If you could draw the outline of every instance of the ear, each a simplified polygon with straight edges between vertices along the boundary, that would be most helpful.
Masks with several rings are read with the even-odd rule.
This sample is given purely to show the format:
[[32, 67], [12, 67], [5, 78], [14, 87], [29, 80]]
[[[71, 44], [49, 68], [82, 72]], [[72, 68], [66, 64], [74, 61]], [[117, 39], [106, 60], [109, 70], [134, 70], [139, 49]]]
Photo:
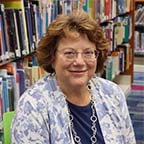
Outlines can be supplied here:
[[54, 70], [55, 68], [55, 59], [54, 57], [51, 61], [51, 65]]

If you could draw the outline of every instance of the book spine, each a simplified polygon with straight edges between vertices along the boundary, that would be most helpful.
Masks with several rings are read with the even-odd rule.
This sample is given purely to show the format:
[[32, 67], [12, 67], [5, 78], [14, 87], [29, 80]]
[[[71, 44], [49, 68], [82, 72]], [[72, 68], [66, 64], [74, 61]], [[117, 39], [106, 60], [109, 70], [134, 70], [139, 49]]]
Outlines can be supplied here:
[[0, 4], [0, 10], [1, 20], [2, 24], [1, 22], [2, 30], [2, 36], [3, 42], [2, 40], [3, 45], [4, 59], [5, 60], [9, 59], [9, 49], [8, 40], [9, 42], [8, 37], [7, 26], [5, 13], [4, 6], [3, 4]]

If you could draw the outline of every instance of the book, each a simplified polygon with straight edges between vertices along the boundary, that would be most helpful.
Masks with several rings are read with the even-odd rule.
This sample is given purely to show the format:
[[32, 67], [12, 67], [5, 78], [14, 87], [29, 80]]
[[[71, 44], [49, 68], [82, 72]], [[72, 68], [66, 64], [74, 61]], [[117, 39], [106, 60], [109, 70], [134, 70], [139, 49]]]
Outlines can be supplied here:
[[84, 0], [83, 3], [81, 2], [83, 6], [83, 10], [86, 12], [91, 14], [89, 7], [89, 1], [88, 0]]
[[15, 91], [17, 90], [16, 87], [16, 81], [17, 67], [17, 63], [16, 62], [12, 62], [1, 66], [1, 69], [6, 69], [7, 71], [8, 76], [9, 75], [13, 75], [14, 77], [13, 83], [14, 89], [14, 93], [15, 97], [17, 92]]
[[30, 3], [26, 1], [24, 1], [25, 14], [26, 18], [27, 29], [27, 33], [29, 42], [29, 48], [30, 52], [33, 52], [35, 49], [35, 43], [34, 45], [35, 42], [33, 38], [34, 38], [33, 35], [33, 30], [32, 25], [33, 27], [32, 22], [32, 17], [31, 12]]
[[2, 94], [3, 90], [3, 86], [2, 77], [0, 77], [0, 131], [1, 131], [3, 127], [2, 126], [2, 122], [3, 108], [3, 92]]
[[95, 5], [95, 1], [91, 0], [91, 1], [86, 0], [88, 1], [88, 12], [93, 19], [95, 19], [96, 15], [95, 14], [95, 8], [96, 10]]
[[118, 14], [123, 14], [125, 12], [124, 1], [125, 0], [118, 0], [118, 4], [117, 2], [118, 6]]
[[32, 66], [32, 84], [36, 83], [39, 79], [40, 78], [39, 75], [39, 67], [37, 66]]
[[115, 16], [118, 15], [117, 8], [117, 0], [112, 0], [111, 3], [111, 18], [117, 17]]
[[25, 88], [27, 89], [33, 84], [32, 75], [32, 67], [26, 67], [24, 68], [25, 72]]
[[[33, 20], [35, 21], [34, 24], [35, 22], [35, 27], [36, 41], [36, 46], [37, 44], [37, 43], [40, 39], [43, 33], [43, 27], [42, 29], [43, 24], [42, 17], [41, 8], [40, 1], [31, 0], [32, 7], [33, 9], [32, 8], [33, 12]], [[54, 17], [56, 15], [53, 14], [52, 16]]]
[[63, 13], [69, 14], [72, 13], [72, 1], [70, 0], [65, 0], [63, 4], [64, 4], [63, 9]]
[[105, 77], [106, 75], [106, 79], [111, 80], [113, 79], [113, 75], [112, 70], [113, 69], [112, 64], [112, 57], [110, 56], [109, 55], [105, 63], [106, 68], [105, 72], [106, 70], [105, 74], [106, 73]]
[[15, 98], [14, 103], [14, 107], [16, 108], [18, 101], [20, 97], [20, 83], [19, 85], [20, 81], [19, 82], [20, 78], [19, 79], [20, 76], [18, 72], [16, 74], [16, 80], [15, 89], [15, 93], [14, 100]]
[[8, 91], [9, 105], [9, 111], [14, 111], [14, 107], [15, 95], [15, 89], [14, 88], [15, 84], [14, 86], [15, 81], [14, 83], [15, 79], [14, 75], [7, 75], [6, 79], [7, 78]]
[[130, 16], [127, 16], [123, 18], [124, 34], [123, 41], [124, 43], [128, 43], [130, 38], [131, 38], [131, 26], [130, 22], [131, 24], [131, 20]]
[[112, 17], [110, 17], [111, 9], [111, 0], [105, 0], [105, 16], [106, 20], [108, 20]]
[[121, 72], [123, 72], [129, 69], [131, 62], [131, 58], [130, 54], [131, 56], [130, 51], [131, 47], [130, 49], [130, 44], [128, 43], [124, 43], [120, 45], [118, 45], [118, 49], [120, 50], [122, 56], [121, 59], [122, 57], [121, 61], [122, 65], [120, 66], [124, 68], [122, 68], [123, 71]]
[[34, 9], [34, 7], [32, 3], [32, 2], [29, 3], [31, 16], [32, 24], [32, 28], [31, 26], [32, 31], [34, 44], [35, 44], [34, 48], [35, 50], [36, 42], [36, 26], [35, 17], [35, 13], [33, 9]]
[[106, 20], [105, 17], [105, 7], [104, 3], [105, 5], [105, 0], [100, 0], [100, 6], [99, 4], [100, 8], [99, 11], [100, 9], [100, 22], [102, 22]]
[[9, 59], [9, 48], [10, 50], [9, 45], [8, 33], [7, 29], [8, 31], [7, 27], [6, 18], [4, 5], [2, 4], [0, 4], [0, 8], [1, 22], [1, 28], [2, 34], [1, 32], [2, 36], [2, 44], [3, 48], [2, 46], [3, 56], [4, 54], [3, 60], [5, 60]]
[[95, 18], [97, 23], [100, 23], [101, 20], [100, 15], [100, 0], [96, 0], [95, 3]]
[[119, 56], [120, 58], [119, 53], [119, 51], [114, 51], [111, 53], [112, 59], [112, 73], [113, 77], [114, 77], [120, 73], [120, 61]]
[[25, 87], [25, 70], [23, 69], [17, 69], [17, 72], [19, 76], [19, 83], [20, 93], [20, 97], [22, 95], [26, 88]]
[[72, 1], [72, 12], [73, 12], [77, 10], [78, 10], [79, 2], [79, 0], [76, 0]]
[[0, 62], [2, 62], [3, 58], [3, 49], [2, 36], [2, 18], [0, 14]]
[[3, 113], [6, 112], [10, 111], [9, 110], [9, 104], [8, 89], [8, 83], [7, 78], [8, 72], [7, 74], [7, 69], [0, 69], [0, 79], [2, 80], [1, 83], [1, 88], [2, 92], [1, 90], [2, 98], [3, 107], [2, 110], [3, 108]]
[[20, 50], [22, 55], [26, 55], [27, 53], [27, 51], [25, 46], [25, 42], [24, 38], [25, 40], [24, 35], [24, 29], [23, 24], [22, 13], [21, 9], [15, 9], [16, 19], [17, 26], [18, 30], [18, 36], [20, 44]]
[[6, 17], [6, 19], [8, 27], [9, 41], [10, 47], [10, 51], [13, 58], [20, 57], [21, 57], [20, 47], [19, 40], [17, 37], [18, 34], [17, 29], [17, 24], [15, 18], [15, 13], [14, 9], [5, 9]]
[[120, 46], [118, 47], [120, 58], [120, 72], [125, 72], [125, 59], [124, 48]]
[[27, 29], [25, 15], [24, 5], [23, 0], [0, 0], [0, 3], [3, 3], [6, 9], [7, 8], [11, 8], [17, 10], [15, 9], [19, 10], [17, 9], [21, 10], [21, 19], [23, 22], [23, 28], [24, 32], [23, 30], [24, 42], [26, 50], [26, 54], [29, 54], [29, 46], [27, 33]]
[[123, 23], [118, 20], [118, 22], [116, 24], [114, 36], [116, 41], [116, 45], [118, 45], [122, 44], [124, 37], [124, 28]]

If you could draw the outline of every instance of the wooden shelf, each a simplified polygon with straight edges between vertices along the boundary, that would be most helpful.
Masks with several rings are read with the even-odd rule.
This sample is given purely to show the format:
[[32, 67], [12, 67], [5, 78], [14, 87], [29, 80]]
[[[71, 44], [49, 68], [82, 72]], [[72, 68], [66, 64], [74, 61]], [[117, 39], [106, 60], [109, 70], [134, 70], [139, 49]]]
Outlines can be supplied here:
[[126, 98], [130, 93], [131, 89], [131, 76], [129, 75], [118, 75], [118, 77], [117, 75], [113, 81], [119, 85], [123, 92], [124, 92]]
[[119, 84], [121, 85], [119, 85], [120, 87], [124, 93], [126, 98], [130, 95], [131, 89], [131, 85], [122, 84], [124, 85]]
[[135, 2], [144, 2], [144, 0], [135, 0]]
[[14, 61], [14, 59], [11, 59], [7, 60], [0, 62], [0, 66], [2, 66], [9, 63]]

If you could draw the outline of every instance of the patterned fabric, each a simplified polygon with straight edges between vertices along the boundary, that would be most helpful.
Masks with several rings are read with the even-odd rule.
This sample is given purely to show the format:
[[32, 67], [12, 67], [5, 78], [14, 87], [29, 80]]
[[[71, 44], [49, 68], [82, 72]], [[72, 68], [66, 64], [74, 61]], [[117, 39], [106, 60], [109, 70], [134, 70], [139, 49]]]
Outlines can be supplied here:
[[[56, 81], [54, 74], [49, 74], [41, 79], [34, 85], [29, 89], [20, 97], [14, 117], [11, 128], [11, 134], [12, 144], [74, 144], [74, 143], [70, 127], [70, 123], [67, 103], [63, 94]], [[114, 83], [110, 81], [95, 76], [90, 80], [91, 92], [94, 97], [95, 105], [100, 125], [104, 138], [106, 144], [136, 144], [132, 125], [128, 111], [124, 94], [118, 86]]]

